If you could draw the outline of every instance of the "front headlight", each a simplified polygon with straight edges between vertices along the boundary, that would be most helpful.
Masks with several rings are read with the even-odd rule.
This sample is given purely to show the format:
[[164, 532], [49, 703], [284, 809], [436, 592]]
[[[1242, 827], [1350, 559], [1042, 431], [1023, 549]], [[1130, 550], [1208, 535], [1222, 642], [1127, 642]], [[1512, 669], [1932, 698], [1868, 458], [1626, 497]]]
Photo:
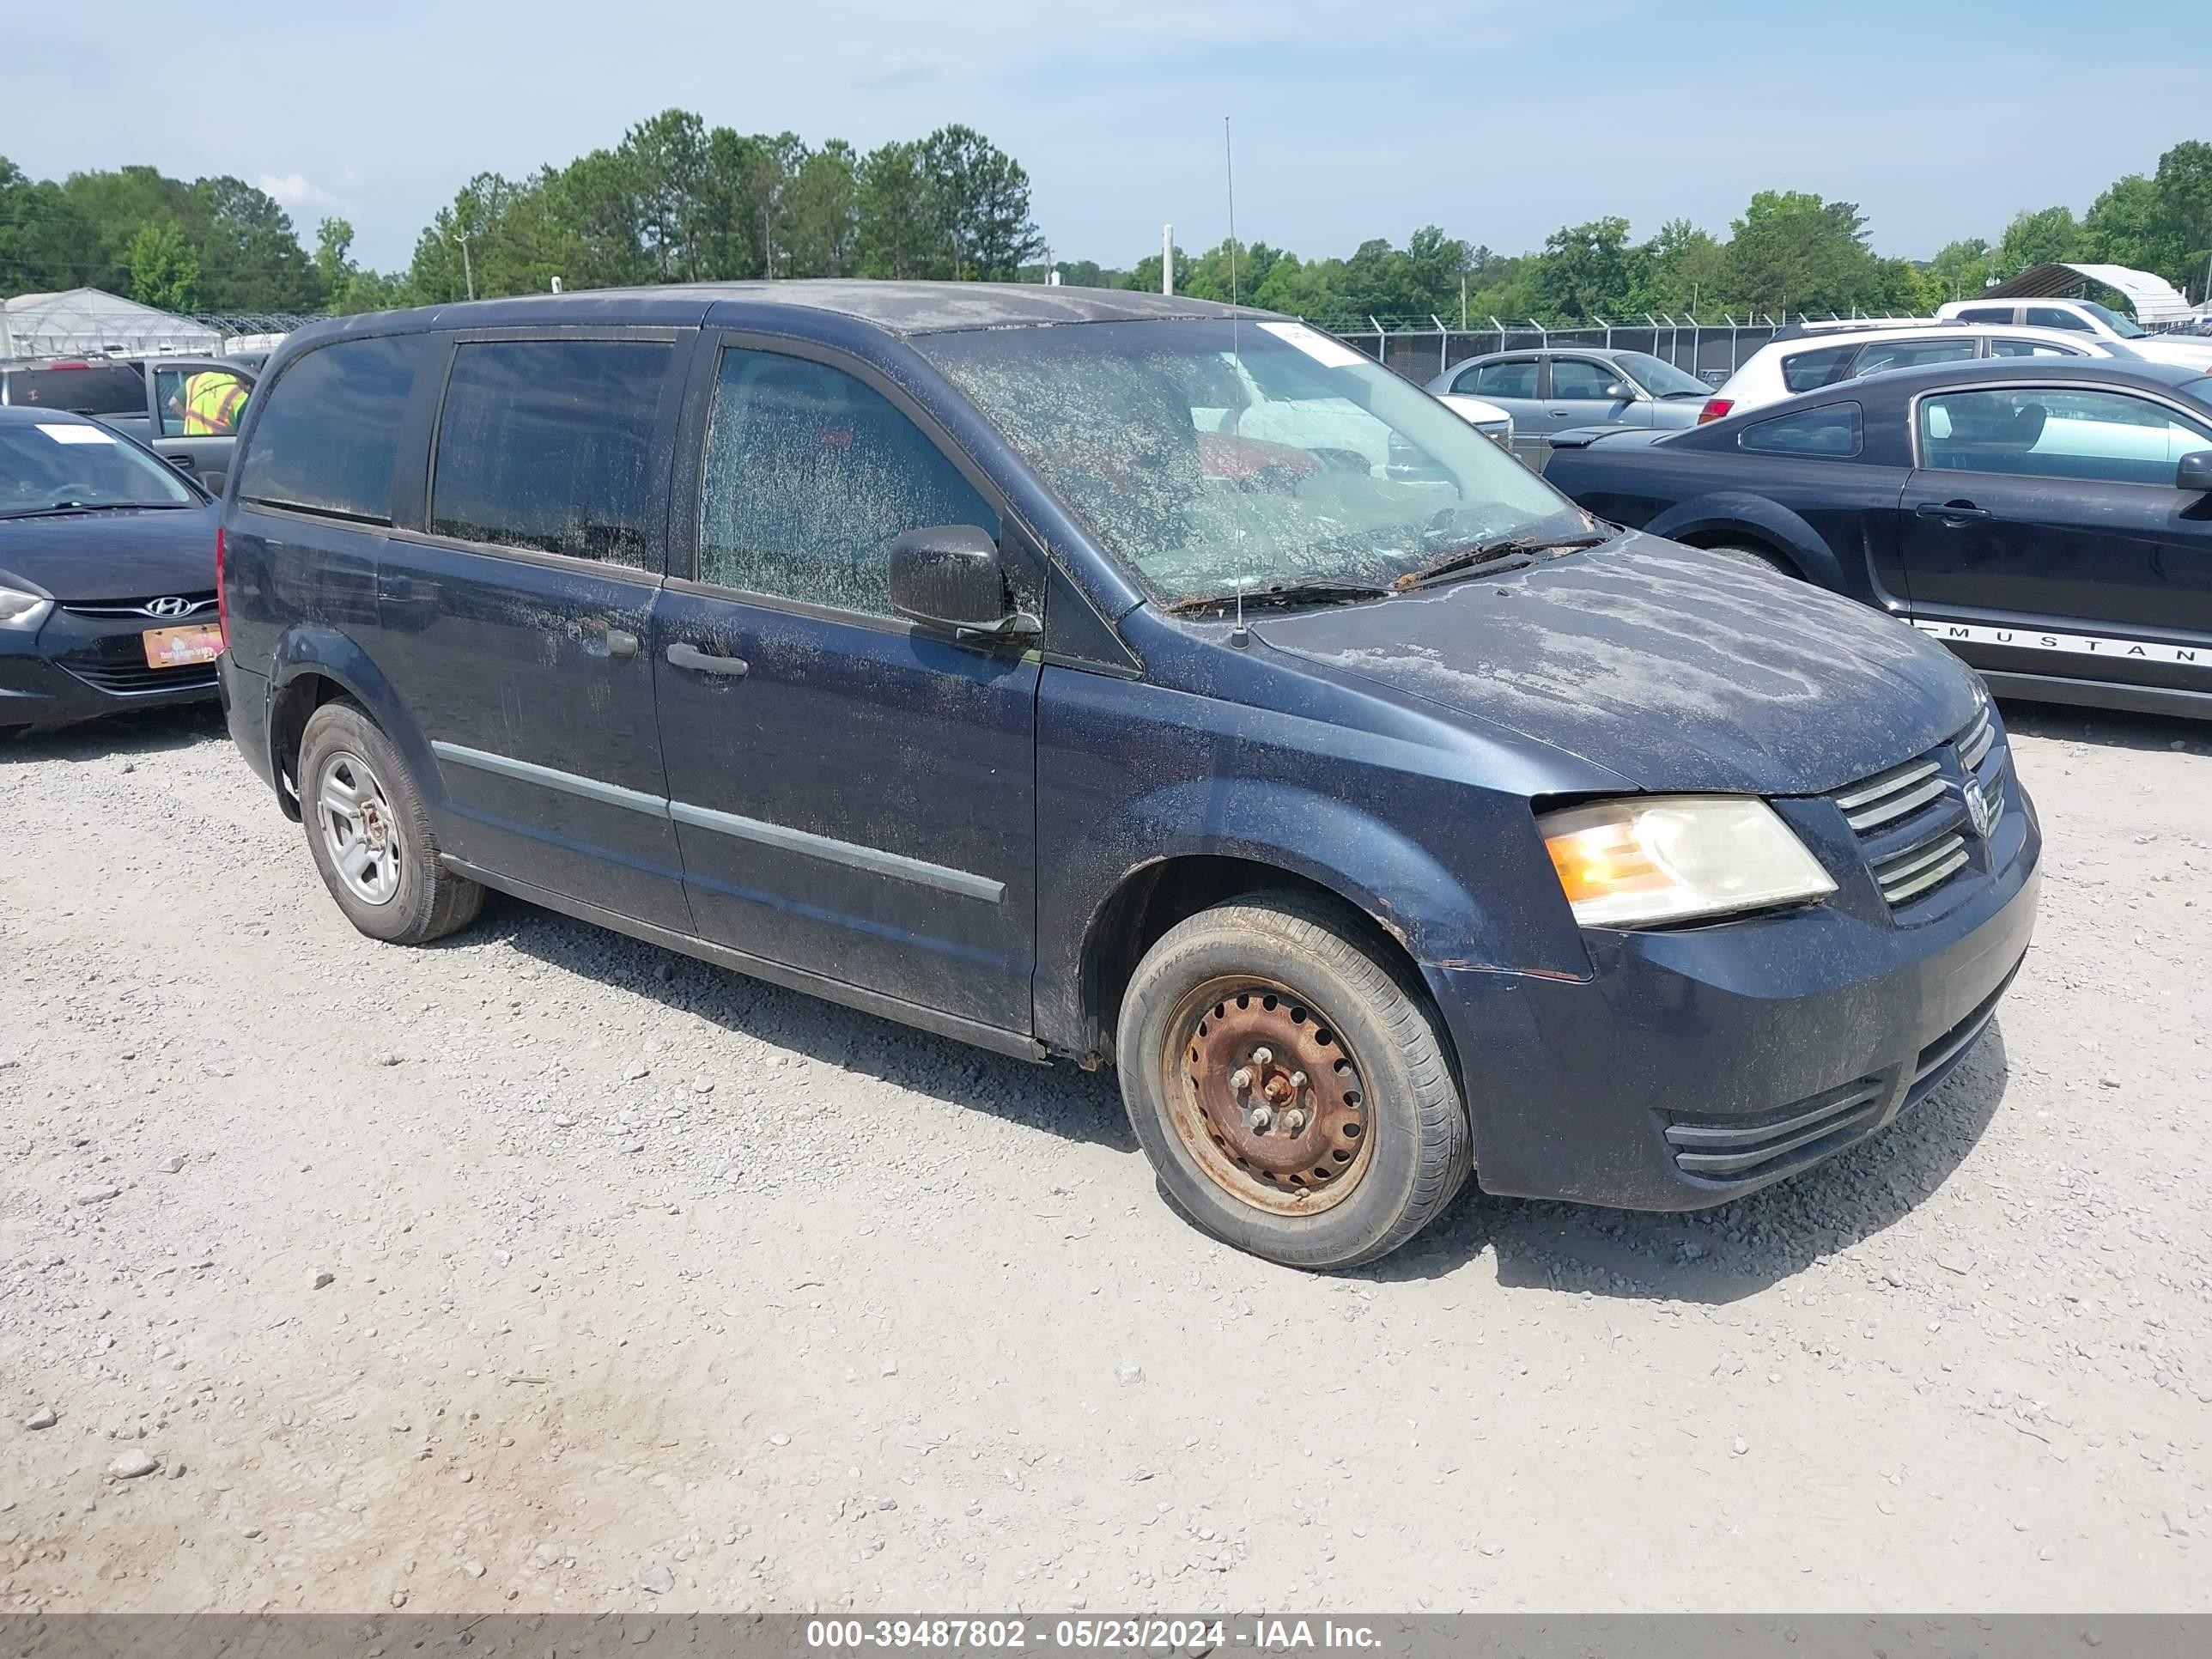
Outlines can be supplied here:
[[45, 595], [0, 584], [0, 628], [35, 631], [51, 610], [52, 602]]
[[1623, 927], [1726, 915], [1824, 897], [1838, 885], [1765, 801], [1753, 797], [1662, 796], [1599, 803], [1545, 814], [1537, 820], [1550, 856], [1578, 923], [1584, 927]]

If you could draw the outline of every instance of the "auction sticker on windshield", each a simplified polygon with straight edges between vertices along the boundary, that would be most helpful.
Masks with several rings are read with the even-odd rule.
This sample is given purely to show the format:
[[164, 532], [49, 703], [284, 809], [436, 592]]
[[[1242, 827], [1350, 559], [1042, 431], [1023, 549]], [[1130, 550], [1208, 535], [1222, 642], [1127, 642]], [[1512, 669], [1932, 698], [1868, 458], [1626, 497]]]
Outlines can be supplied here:
[[156, 668], [187, 666], [215, 661], [223, 647], [219, 625], [208, 623], [145, 630], [142, 638], [148, 666]]
[[58, 423], [38, 423], [37, 429], [56, 442], [65, 445], [112, 445], [115, 441], [112, 435], [95, 426]]
[[1303, 324], [1292, 322], [1261, 322], [1258, 326], [1328, 368], [1356, 367], [1370, 361], [1358, 352]]

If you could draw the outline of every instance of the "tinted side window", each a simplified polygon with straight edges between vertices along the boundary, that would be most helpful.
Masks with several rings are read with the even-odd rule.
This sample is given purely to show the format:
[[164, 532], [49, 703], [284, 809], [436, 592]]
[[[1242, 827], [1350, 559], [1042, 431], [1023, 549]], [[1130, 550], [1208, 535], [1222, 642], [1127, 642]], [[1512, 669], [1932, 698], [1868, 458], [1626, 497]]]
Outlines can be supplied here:
[[1480, 369], [1472, 390], [1475, 396], [1532, 398], [1536, 397], [1537, 364], [1534, 359], [1485, 365]]
[[1976, 341], [1953, 339], [1938, 341], [1908, 341], [1865, 346], [1851, 371], [1854, 378], [1896, 368], [1973, 359], [1978, 351]]
[[1738, 446], [1744, 452], [1808, 458], [1847, 458], [1860, 454], [1863, 445], [1862, 406], [1852, 401], [1781, 416], [1751, 425], [1739, 434]]
[[1552, 362], [1552, 398], [1555, 399], [1605, 401], [1605, 388], [1622, 378], [1609, 368], [1587, 360], [1554, 357]]
[[2086, 332], [2094, 332], [2094, 327], [2088, 320], [2069, 310], [2058, 307], [2031, 306], [2026, 309], [2024, 321], [2027, 325]]
[[1978, 391], [1931, 396], [1922, 402], [1919, 418], [1923, 465], [1931, 469], [1970, 471], [2046, 478], [2173, 486], [2178, 460], [2188, 453], [2212, 448], [2212, 431], [2148, 399], [2109, 392], [2053, 387]]
[[1789, 355], [1784, 359], [1782, 371], [1785, 386], [1791, 393], [1801, 393], [1820, 389], [1848, 377], [1852, 359], [1859, 348], [1847, 343]]
[[265, 403], [239, 467], [239, 492], [245, 499], [387, 524], [391, 522], [399, 430], [417, 380], [436, 347], [429, 336], [403, 336], [340, 342], [314, 349], [294, 361], [263, 397]]
[[889, 617], [888, 556], [892, 541], [907, 530], [945, 525], [975, 525], [998, 537], [1000, 520], [944, 453], [878, 392], [836, 368], [767, 352], [732, 349], [722, 356], [711, 416], [700, 513], [700, 580], [865, 615]]
[[2015, 321], [2014, 307], [2009, 305], [1968, 307], [1958, 313], [1958, 320], [1971, 323], [2010, 324]]
[[2031, 341], [2021, 339], [1998, 339], [1991, 343], [1990, 356], [1999, 357], [2054, 356], [2086, 355], [2072, 348], [2048, 342]]
[[431, 531], [441, 535], [647, 568], [659, 519], [653, 438], [673, 348], [665, 342], [551, 340], [471, 343], [457, 347], [439, 426], [431, 500]]

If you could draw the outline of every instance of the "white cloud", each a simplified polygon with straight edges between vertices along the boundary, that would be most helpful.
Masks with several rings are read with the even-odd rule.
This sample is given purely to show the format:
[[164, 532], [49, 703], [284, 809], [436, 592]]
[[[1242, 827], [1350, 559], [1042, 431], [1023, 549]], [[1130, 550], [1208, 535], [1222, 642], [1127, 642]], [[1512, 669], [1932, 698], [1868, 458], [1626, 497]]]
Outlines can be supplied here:
[[264, 173], [258, 179], [258, 188], [289, 210], [337, 205], [337, 198], [297, 171], [283, 175]]

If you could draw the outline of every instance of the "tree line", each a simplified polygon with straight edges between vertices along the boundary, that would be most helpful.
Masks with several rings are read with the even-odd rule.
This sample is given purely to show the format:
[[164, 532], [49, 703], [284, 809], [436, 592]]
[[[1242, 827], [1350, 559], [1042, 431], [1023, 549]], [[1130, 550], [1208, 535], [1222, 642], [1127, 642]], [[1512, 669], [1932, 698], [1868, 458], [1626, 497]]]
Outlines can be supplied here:
[[[862, 152], [839, 138], [812, 147], [793, 133], [746, 135], [673, 108], [630, 127], [619, 143], [516, 179], [486, 172], [469, 180], [422, 229], [406, 269], [380, 273], [355, 261], [351, 226], [326, 217], [307, 249], [279, 203], [232, 177], [180, 182], [145, 166], [36, 181], [0, 156], [0, 294], [92, 285], [175, 312], [347, 312], [566, 288], [753, 277], [852, 276], [1042, 281], [1046, 240], [1032, 216], [1027, 171], [978, 131], [957, 125]], [[1640, 242], [1620, 216], [1560, 228], [1537, 251], [1504, 255], [1427, 225], [1401, 246], [1375, 238], [1346, 258], [1308, 258], [1261, 241], [1173, 254], [1177, 292], [1245, 301], [1333, 325], [1538, 319], [1837, 312], [1923, 313], [2039, 263], [2094, 260], [2154, 271], [2202, 299], [2212, 257], [2212, 143], [2191, 140], [2165, 151], [2154, 171], [2118, 179], [2080, 216], [2064, 205], [2019, 213], [1996, 240], [1957, 239], [1924, 262], [1876, 255], [1858, 205], [1795, 190], [1757, 192], [1724, 238], [1678, 218]], [[1059, 260], [1063, 282], [1158, 290], [1162, 263], [1157, 252], [1127, 267]]]

